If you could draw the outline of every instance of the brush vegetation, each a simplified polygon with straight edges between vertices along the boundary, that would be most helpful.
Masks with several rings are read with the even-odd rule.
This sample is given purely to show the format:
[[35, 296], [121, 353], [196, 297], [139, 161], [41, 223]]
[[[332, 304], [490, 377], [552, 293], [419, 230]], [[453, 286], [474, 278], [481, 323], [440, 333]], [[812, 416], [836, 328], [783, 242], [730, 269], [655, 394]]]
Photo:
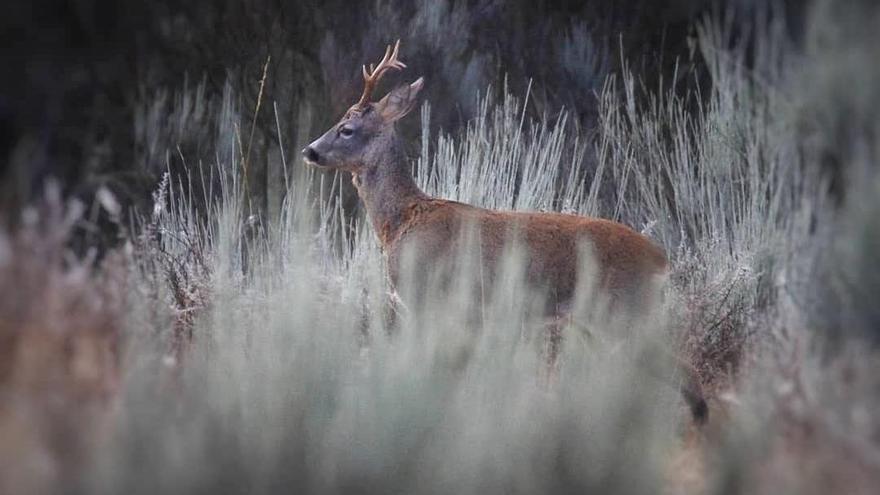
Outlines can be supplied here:
[[[126, 222], [111, 194], [102, 193], [91, 207], [64, 202], [51, 190], [39, 207], [26, 210], [17, 230], [0, 235], [0, 282], [4, 294], [0, 314], [0, 433], [0, 493], [173, 493], [207, 492], [400, 493], [867, 493], [880, 482], [880, 399], [876, 294], [880, 199], [878, 103], [875, 32], [844, 29], [879, 17], [848, 18], [817, 3], [803, 44], [793, 44], [778, 16], [751, 18], [754, 37], [742, 39], [727, 17], [709, 17], [697, 27], [693, 46], [711, 75], [711, 85], [689, 83], [687, 75], [648, 88], [624, 64], [600, 86], [595, 132], [574, 125], [566, 112], [550, 117], [531, 112], [531, 90], [516, 97], [503, 84], [474, 97], [475, 115], [459, 133], [435, 130], [430, 99], [421, 109], [421, 143], [411, 162], [417, 184], [428, 194], [497, 209], [570, 212], [619, 220], [648, 235], [669, 254], [670, 274], [661, 299], [633, 314], [607, 314], [592, 282], [593, 265], [582, 262], [572, 318], [563, 328], [559, 360], [548, 365], [549, 334], [538, 310], [542, 295], [527, 292], [516, 246], [510, 247], [495, 285], [435, 292], [416, 308], [395, 301], [370, 223], [346, 209], [345, 175], [323, 175], [294, 159], [275, 107], [264, 100], [260, 111], [274, 120], [278, 146], [268, 157], [282, 178], [283, 202], [274, 214], [254, 204], [247, 178], [250, 155], [246, 110], [230, 86], [218, 100], [190, 90], [173, 99], [170, 115], [141, 121], [152, 150], [174, 152], [189, 173], [165, 173], [152, 195], [152, 211]], [[101, 211], [125, 228], [120, 248], [96, 260], [71, 257], [64, 246], [72, 225], [87, 225]], [[697, 370], [709, 398], [711, 423], [697, 429], [677, 391], [674, 355], [684, 356]], [[189, 156], [164, 139], [163, 122], [179, 123], [178, 135], [216, 132], [215, 147]], [[435, 268], [438, 279], [467, 280], [480, 265], [464, 255], [456, 266]]]

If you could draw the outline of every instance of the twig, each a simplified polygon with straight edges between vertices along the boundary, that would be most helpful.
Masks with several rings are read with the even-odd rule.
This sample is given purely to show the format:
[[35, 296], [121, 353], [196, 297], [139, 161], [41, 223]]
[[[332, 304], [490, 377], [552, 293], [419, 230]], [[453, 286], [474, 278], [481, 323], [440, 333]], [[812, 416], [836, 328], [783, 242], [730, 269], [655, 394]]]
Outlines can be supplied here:
[[252, 126], [249, 137], [248, 144], [244, 157], [243, 165], [245, 190], [250, 206], [250, 199], [249, 188], [247, 179], [249, 162], [252, 145], [255, 133], [256, 124], [261, 106], [262, 98], [269, 65], [271, 60], [271, 55], [267, 55], [267, 59], [264, 65], [256, 104], [252, 122]]

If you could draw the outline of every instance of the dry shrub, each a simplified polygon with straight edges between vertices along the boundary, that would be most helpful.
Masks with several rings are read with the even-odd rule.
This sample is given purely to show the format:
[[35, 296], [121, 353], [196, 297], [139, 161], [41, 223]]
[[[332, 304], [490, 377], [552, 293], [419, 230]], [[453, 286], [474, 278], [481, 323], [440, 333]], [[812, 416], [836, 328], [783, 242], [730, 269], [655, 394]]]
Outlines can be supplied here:
[[76, 475], [76, 469], [101, 440], [111, 418], [112, 405], [120, 382], [120, 334], [124, 305], [125, 270], [122, 255], [109, 255], [94, 269], [92, 259], [79, 260], [72, 257], [65, 245], [80, 218], [82, 208], [76, 204], [63, 205], [57, 188], [49, 188], [43, 203], [37, 208], [26, 211], [21, 227], [14, 233], [0, 232], [0, 314], [0, 435], [4, 440], [0, 449], [0, 493], [40, 493]]
[[200, 235], [200, 223], [196, 215], [185, 217], [188, 221], [182, 221], [172, 210], [175, 206], [170, 181], [170, 174], [166, 172], [153, 194], [153, 211], [149, 221], [144, 224], [136, 244], [136, 252], [140, 262], [141, 275], [153, 281], [160, 280], [168, 293], [158, 293], [159, 287], [153, 282], [152, 303], [157, 306], [169, 306], [172, 314], [171, 333], [167, 340], [170, 345], [167, 356], [178, 362], [183, 358], [194, 337], [193, 329], [196, 316], [206, 308], [210, 299], [210, 288], [211, 268], [205, 239]]
[[749, 342], [754, 336], [754, 325], [750, 318], [754, 312], [754, 277], [746, 266], [732, 266], [716, 272], [706, 268], [712, 264], [693, 256], [679, 253], [675, 262], [672, 280], [679, 320], [677, 324], [684, 356], [696, 369], [706, 389], [714, 395], [720, 389], [731, 386], [749, 350]]

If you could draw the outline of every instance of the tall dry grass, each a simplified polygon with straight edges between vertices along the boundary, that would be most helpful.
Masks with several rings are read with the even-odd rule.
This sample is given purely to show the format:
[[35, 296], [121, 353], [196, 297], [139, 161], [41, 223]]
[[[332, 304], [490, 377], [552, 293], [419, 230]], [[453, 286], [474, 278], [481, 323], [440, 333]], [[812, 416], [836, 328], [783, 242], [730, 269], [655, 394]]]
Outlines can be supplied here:
[[[626, 71], [608, 79], [601, 94], [597, 135], [580, 135], [565, 119], [535, 119], [526, 111], [529, 95], [477, 98], [477, 117], [460, 135], [432, 135], [430, 106], [423, 107], [421, 149], [412, 166], [418, 182], [428, 193], [494, 208], [576, 212], [617, 219], [639, 228], [668, 250], [672, 269], [662, 302], [626, 318], [608, 318], [595, 305], [588, 263], [582, 267], [575, 322], [566, 327], [558, 369], [547, 368], [545, 324], [531, 309], [541, 300], [524, 286], [516, 249], [512, 249], [497, 285], [478, 297], [466, 283], [450, 293], [437, 291], [424, 307], [397, 307], [394, 329], [388, 314], [391, 291], [369, 224], [344, 212], [340, 190], [344, 176], [320, 175], [293, 162], [279, 126], [278, 168], [294, 171], [284, 186], [284, 204], [277, 216], [252, 217], [242, 173], [241, 110], [231, 92], [194, 122], [208, 121], [224, 147], [189, 157], [191, 175], [165, 177], [153, 196], [154, 210], [133, 226], [125, 283], [112, 288], [120, 304], [94, 311], [124, 335], [114, 404], [101, 436], [73, 470], [45, 479], [39, 471], [11, 479], [11, 490], [117, 492], [451, 492], [780, 493], [869, 492], [878, 478], [877, 353], [873, 346], [871, 293], [877, 231], [877, 112], [851, 104], [839, 85], [857, 84], [851, 97], [864, 104], [877, 95], [871, 70], [844, 77], [835, 57], [847, 50], [864, 63], [876, 49], [858, 37], [816, 22], [802, 47], [791, 43], [777, 16], [755, 17], [755, 44], [738, 44], [734, 25], [714, 19], [701, 23], [695, 43], [712, 74], [712, 85], [683, 96], [672, 88], [652, 94]], [[670, 356], [680, 352], [696, 366], [710, 394], [711, 423], [695, 431], [676, 391]], [[13, 249], [5, 234], [0, 239], [0, 269], [41, 255]], [[64, 301], [71, 293], [42, 287], [20, 301], [21, 308], [52, 296]], [[845, 102], [820, 102], [808, 77]], [[57, 274], [74, 273], [77, 264], [51, 263], [41, 268]], [[828, 168], [829, 155], [844, 171], [843, 193]], [[9, 405], [52, 395], [33, 387]], [[444, 274], [478, 269], [473, 260], [463, 259]], [[48, 448], [45, 465], [67, 466], [63, 456]], [[90, 430], [69, 428], [71, 438], [84, 438]], [[86, 278], [98, 291], [110, 286], [98, 279]], [[836, 113], [860, 108], [853, 121]], [[77, 328], [61, 325], [58, 331], [76, 336]], [[30, 432], [44, 424], [27, 417]], [[184, 118], [174, 133], [188, 134]], [[67, 321], [49, 311], [45, 321]], [[89, 396], [84, 403], [101, 406], [101, 399]]]

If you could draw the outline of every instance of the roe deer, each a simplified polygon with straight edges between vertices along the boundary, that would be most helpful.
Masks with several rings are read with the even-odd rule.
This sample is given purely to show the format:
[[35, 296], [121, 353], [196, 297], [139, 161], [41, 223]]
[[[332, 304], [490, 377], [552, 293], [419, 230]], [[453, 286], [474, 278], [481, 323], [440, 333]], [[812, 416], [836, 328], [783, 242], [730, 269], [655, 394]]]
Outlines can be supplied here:
[[[450, 257], [462, 245], [465, 227], [475, 227], [484, 270], [491, 276], [513, 232], [521, 239], [525, 252], [527, 282], [548, 291], [552, 312], [570, 305], [576, 286], [579, 246], [583, 240], [591, 246], [600, 279], [597, 284], [612, 300], [629, 299], [637, 302], [666, 272], [666, 259], [663, 251], [644, 236], [622, 224], [607, 220], [566, 214], [493, 211], [453, 201], [429, 197], [414, 182], [402, 142], [395, 129], [395, 124], [415, 107], [418, 95], [424, 84], [423, 78], [396, 88], [376, 103], [370, 100], [377, 84], [387, 70], [407, 67], [398, 59], [399, 42], [388, 47], [379, 65], [362, 68], [365, 85], [359, 101], [349, 109], [338, 123], [301, 151], [306, 162], [321, 169], [335, 169], [349, 172], [385, 255], [391, 283], [396, 287], [400, 278], [400, 267], [404, 251], [417, 253], [417, 266], [432, 266]], [[682, 391], [696, 420], [703, 421], [708, 412], [695, 371], [683, 363], [686, 379]]]

